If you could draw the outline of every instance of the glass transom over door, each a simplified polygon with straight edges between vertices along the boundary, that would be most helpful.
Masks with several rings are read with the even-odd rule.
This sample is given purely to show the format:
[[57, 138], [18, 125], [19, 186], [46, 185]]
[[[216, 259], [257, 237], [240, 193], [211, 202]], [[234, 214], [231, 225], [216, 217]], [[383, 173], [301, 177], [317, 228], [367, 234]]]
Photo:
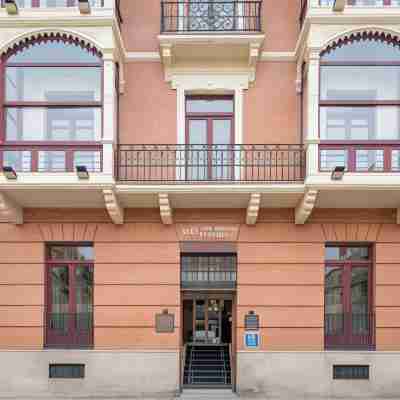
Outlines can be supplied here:
[[234, 124], [233, 97], [223, 98], [216, 97], [214, 98], [189, 98], [186, 102], [186, 142], [188, 146], [186, 154], [186, 174], [188, 180], [197, 181], [228, 181], [234, 179], [234, 166], [235, 152], [233, 144], [234, 140]]

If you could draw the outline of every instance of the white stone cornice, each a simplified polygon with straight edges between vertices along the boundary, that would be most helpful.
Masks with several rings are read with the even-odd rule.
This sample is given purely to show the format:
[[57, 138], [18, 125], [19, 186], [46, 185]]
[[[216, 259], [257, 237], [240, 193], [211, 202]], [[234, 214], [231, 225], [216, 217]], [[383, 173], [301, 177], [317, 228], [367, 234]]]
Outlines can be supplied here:
[[5, 220], [10, 223], [16, 224], [18, 225], [23, 224], [23, 210], [21, 206], [20, 206], [8, 196], [4, 193], [0, 192], [0, 218]]
[[252, 193], [250, 197], [249, 203], [247, 208], [246, 219], [246, 224], [249, 225], [255, 225], [257, 221], [259, 213], [261, 201], [261, 194], [259, 193]]
[[312, 212], [315, 206], [317, 200], [318, 194], [318, 190], [308, 189], [301, 200], [296, 208], [295, 213], [295, 224], [305, 224]]
[[114, 190], [110, 189], [104, 189], [103, 192], [104, 199], [106, 208], [110, 217], [114, 224], [116, 224], [120, 225], [124, 223], [124, 210], [119, 203], [118, 199]]
[[173, 223], [173, 212], [171, 207], [169, 198], [168, 194], [164, 193], [159, 193], [158, 196], [160, 212], [161, 219], [163, 224], [168, 225], [172, 225]]

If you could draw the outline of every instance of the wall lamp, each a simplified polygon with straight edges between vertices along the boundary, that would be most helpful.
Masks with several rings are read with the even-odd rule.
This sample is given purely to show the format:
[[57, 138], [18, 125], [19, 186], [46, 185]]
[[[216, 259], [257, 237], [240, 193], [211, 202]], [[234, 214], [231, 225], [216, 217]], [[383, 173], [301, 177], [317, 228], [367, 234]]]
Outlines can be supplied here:
[[14, 15], [18, 14], [18, 6], [16, 2], [16, 0], [5, 0], [4, 3], [6, 10], [9, 15]]
[[90, 14], [91, 10], [91, 8], [89, 0], [78, 0], [78, 4], [80, 13], [83, 14]]
[[85, 179], [89, 179], [89, 174], [86, 166], [76, 166], [76, 171], [78, 178], [83, 180]]
[[343, 166], [336, 166], [332, 172], [331, 176], [331, 180], [337, 181], [342, 180], [344, 175], [345, 169], [345, 167]]
[[340, 12], [344, 11], [345, 6], [346, 2], [346, 0], [334, 0], [332, 9], [336, 12]]
[[16, 180], [17, 178], [17, 174], [13, 168], [9, 166], [4, 166], [3, 168], [3, 172], [5, 176], [8, 180]]

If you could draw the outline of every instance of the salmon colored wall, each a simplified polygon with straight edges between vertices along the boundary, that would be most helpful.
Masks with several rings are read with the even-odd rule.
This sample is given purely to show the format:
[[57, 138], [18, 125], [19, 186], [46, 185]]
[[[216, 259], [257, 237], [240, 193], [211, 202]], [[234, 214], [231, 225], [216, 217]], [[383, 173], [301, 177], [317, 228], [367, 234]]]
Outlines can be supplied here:
[[[70, 210], [66, 216], [66, 210], [25, 210], [25, 225], [19, 227], [0, 223], [0, 286], [0, 348], [43, 348], [44, 274], [44, 241], [65, 241], [82, 240], [94, 242], [96, 259], [94, 296], [95, 316], [95, 347], [99, 349], [178, 349], [180, 344], [180, 276], [178, 228], [180, 223], [219, 222], [241, 224], [238, 240], [237, 341], [239, 350], [243, 348], [244, 316], [253, 309], [260, 317], [263, 350], [322, 350], [324, 340], [323, 327], [324, 305], [324, 246], [326, 242], [347, 241], [376, 243], [375, 289], [374, 298], [376, 309], [378, 350], [400, 350], [400, 300], [398, 294], [400, 287], [400, 228], [395, 222], [395, 210], [316, 210], [308, 224], [300, 226], [293, 225], [293, 209], [261, 210], [259, 222], [254, 228], [243, 225], [244, 215], [243, 210], [177, 210], [174, 217], [178, 224], [168, 228], [159, 222], [159, 214], [153, 210], [138, 210], [129, 209], [126, 213], [128, 223], [118, 227], [108, 223], [108, 217], [98, 210]], [[175, 332], [171, 334], [155, 334], [155, 316], [165, 309], [175, 315]], [[62, 224], [59, 215], [64, 215]]]
[[300, 98], [296, 93], [295, 87], [296, 73], [296, 67], [295, 63], [261, 62], [258, 66], [255, 86], [244, 92], [244, 109], [243, 113], [244, 123], [244, 143], [277, 144], [295, 144], [300, 143], [299, 106]]
[[125, 71], [126, 89], [125, 94], [120, 97], [120, 144], [167, 144], [176, 143], [177, 139], [177, 127], [176, 123], [177, 117], [176, 91], [171, 89], [169, 85], [165, 82], [162, 64], [155, 62], [149, 62], [145, 63], [130, 63], [126, 64]]
[[[122, 31], [125, 47], [127, 51], [144, 52], [151, 52], [158, 51], [159, 46], [157, 37], [160, 32], [160, 21], [161, 15], [160, 0], [139, 0], [135, 1], [125, 1], [121, 2], [121, 9], [124, 21], [122, 25]], [[263, 4], [262, 25], [263, 30], [266, 34], [265, 51], [294, 51], [299, 32], [299, 0], [286, 0], [272, 1], [264, 0]]]

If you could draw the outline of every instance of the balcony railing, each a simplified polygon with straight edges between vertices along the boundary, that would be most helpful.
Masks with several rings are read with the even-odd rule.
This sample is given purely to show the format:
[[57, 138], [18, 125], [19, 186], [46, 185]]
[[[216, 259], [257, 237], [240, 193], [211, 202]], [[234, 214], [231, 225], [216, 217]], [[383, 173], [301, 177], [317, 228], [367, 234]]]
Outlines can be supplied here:
[[305, 165], [305, 153], [302, 145], [120, 145], [116, 156], [117, 164], [116, 168], [118, 181], [142, 184], [166, 184], [205, 183], [296, 183], [304, 181]]
[[370, 173], [374, 172], [378, 173], [389, 172], [400, 172], [400, 143], [396, 142], [390, 143], [384, 143], [352, 142], [348, 144], [338, 143], [324, 143], [319, 146], [320, 171], [325, 172], [330, 172], [337, 166], [344, 166], [347, 172], [355, 172]]
[[181, 1], [161, 1], [161, 33], [214, 32], [261, 32], [261, 16], [262, 0], [243, 1], [229, 0], [207, 1], [198, 0], [185, 3]]
[[102, 146], [89, 144], [84, 146], [75, 144], [65, 145], [56, 144], [52, 145], [43, 145], [15, 144], [11, 145], [0, 145], [0, 167], [11, 167], [17, 172], [74, 172], [77, 166], [86, 166], [88, 172], [102, 172]]
[[46, 318], [46, 332], [45, 343], [46, 347], [61, 348], [89, 348], [93, 346], [93, 313], [47, 313]]
[[325, 349], [332, 349], [343, 350], [348, 349], [359, 349], [374, 350], [375, 346], [375, 315], [372, 313], [337, 313], [335, 314], [325, 314]]

